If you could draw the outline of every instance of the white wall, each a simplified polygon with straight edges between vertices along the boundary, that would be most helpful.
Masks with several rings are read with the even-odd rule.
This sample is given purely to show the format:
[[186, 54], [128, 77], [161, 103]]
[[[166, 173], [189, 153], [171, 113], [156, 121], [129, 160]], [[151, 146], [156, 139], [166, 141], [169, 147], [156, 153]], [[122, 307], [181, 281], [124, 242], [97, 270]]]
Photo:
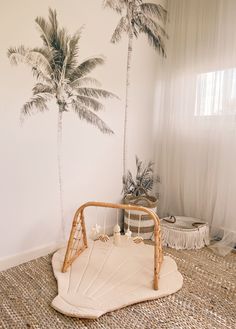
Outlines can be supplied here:
[[[81, 40], [79, 57], [81, 61], [90, 56], [101, 54], [105, 55], [107, 60], [105, 65], [96, 69], [93, 75], [101, 81], [103, 87], [119, 95], [121, 101], [110, 101], [106, 103], [106, 111], [100, 115], [116, 133], [112, 136], [104, 135], [95, 128], [80, 120], [72, 113], [65, 113], [63, 120], [63, 162], [64, 202], [65, 214], [69, 229], [73, 214], [80, 204], [90, 200], [117, 202], [121, 200], [122, 152], [122, 140], [126, 68], [127, 40], [125, 36], [120, 44], [114, 45], [109, 42], [112, 33], [119, 19], [118, 15], [110, 10], [102, 8], [102, 1], [88, 0], [40, 0], [9, 0], [0, 2], [0, 25], [1, 35], [0, 64], [0, 110], [1, 114], [0, 129], [0, 240], [0, 258], [26, 252], [32, 249], [53, 244], [59, 240], [60, 220], [57, 164], [56, 132], [57, 128], [57, 108], [52, 104], [49, 112], [35, 115], [26, 119], [25, 123], [21, 126], [19, 120], [19, 115], [22, 104], [31, 96], [31, 89], [34, 82], [29, 68], [24, 66], [12, 67], [6, 55], [8, 47], [22, 44], [26, 46], [41, 46], [41, 41], [33, 20], [38, 16], [48, 17], [48, 6], [57, 10], [59, 23], [67, 28], [73, 34], [80, 26], [85, 25]], [[134, 45], [133, 62], [131, 76], [132, 81], [130, 97], [128, 147], [129, 154], [128, 167], [133, 169], [135, 153], [145, 160], [150, 160], [152, 152], [152, 128], [153, 93], [156, 70], [156, 63], [158, 56], [148, 44], [145, 38], [141, 37]], [[96, 220], [90, 216], [89, 225]], [[111, 214], [115, 219], [115, 212]]]

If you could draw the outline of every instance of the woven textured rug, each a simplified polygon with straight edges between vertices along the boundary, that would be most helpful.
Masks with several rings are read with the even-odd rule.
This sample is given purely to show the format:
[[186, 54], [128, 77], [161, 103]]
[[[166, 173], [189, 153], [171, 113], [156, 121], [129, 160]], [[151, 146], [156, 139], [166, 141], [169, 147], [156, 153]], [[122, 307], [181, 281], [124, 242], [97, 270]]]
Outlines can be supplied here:
[[183, 329], [187, 328], [206, 329], [231, 329], [235, 328], [236, 318], [236, 254], [230, 254], [224, 258], [214, 254], [207, 248], [196, 251], [181, 251], [165, 248], [165, 255], [172, 256], [184, 278], [183, 288], [175, 294], [156, 300], [133, 305], [107, 314], [96, 320], [89, 320], [67, 317], [54, 310], [50, 305], [57, 292], [56, 280], [53, 275], [51, 264], [51, 255], [46, 256], [0, 273], [0, 328], [18, 329], [29, 328], [47, 329], [67, 328], [98, 329], [102, 328], [107, 329], [135, 329]]

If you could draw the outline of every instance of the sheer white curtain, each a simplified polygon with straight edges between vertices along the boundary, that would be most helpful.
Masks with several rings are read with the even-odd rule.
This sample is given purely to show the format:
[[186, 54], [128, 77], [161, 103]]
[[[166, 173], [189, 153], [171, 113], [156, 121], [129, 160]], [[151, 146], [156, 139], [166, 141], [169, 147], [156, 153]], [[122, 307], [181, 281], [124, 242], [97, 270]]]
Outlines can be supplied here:
[[219, 247], [220, 254], [225, 254], [236, 242], [236, 0], [168, 0], [169, 19], [168, 26], [169, 39], [167, 47], [167, 59], [164, 64], [163, 72], [158, 71], [158, 83], [155, 126], [156, 132], [156, 164], [162, 181], [160, 193], [160, 212], [162, 216], [169, 214], [190, 216], [202, 219], [210, 223], [212, 235], [224, 234], [220, 246], [216, 244], [215, 249]]

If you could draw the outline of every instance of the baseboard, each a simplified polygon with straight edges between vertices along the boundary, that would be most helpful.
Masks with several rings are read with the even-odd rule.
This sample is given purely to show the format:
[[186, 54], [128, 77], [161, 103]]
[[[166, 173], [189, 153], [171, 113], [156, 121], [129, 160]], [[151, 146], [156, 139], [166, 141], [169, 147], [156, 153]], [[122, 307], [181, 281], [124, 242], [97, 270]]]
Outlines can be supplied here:
[[[46, 255], [50, 253], [52, 253], [58, 249], [63, 247], [63, 243], [51, 243], [53, 244], [46, 245], [36, 248], [20, 253], [3, 258], [0, 258], [0, 271], [2, 271], [6, 270], [10, 268], [21, 264], [32, 260]], [[115, 222], [114, 225], [106, 226], [106, 232], [108, 235], [112, 235]], [[101, 230], [103, 229], [102, 227]]]
[[8, 257], [2, 258], [0, 258], [0, 271], [3, 271], [10, 268], [21, 264], [29, 261], [46, 255], [55, 251], [61, 247], [62, 247], [62, 245], [58, 243], [51, 243], [53, 244], [46, 245], [36, 248], [17, 254]]

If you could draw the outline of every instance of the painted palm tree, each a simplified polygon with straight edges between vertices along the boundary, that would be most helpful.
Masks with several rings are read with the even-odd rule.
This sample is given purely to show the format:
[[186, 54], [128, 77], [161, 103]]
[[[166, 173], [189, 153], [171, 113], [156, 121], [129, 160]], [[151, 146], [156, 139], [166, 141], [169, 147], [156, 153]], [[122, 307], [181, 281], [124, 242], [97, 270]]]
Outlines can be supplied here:
[[34, 113], [48, 111], [48, 102], [55, 100], [57, 105], [58, 115], [58, 168], [60, 193], [61, 215], [63, 233], [64, 231], [62, 191], [61, 158], [62, 124], [62, 120], [63, 114], [70, 110], [74, 111], [80, 119], [85, 120], [96, 127], [103, 133], [112, 134], [113, 132], [103, 120], [95, 113], [104, 108], [99, 99], [117, 97], [112, 93], [100, 88], [99, 82], [95, 79], [89, 76], [95, 67], [104, 63], [103, 57], [92, 57], [78, 64], [78, 45], [81, 33], [80, 31], [71, 36], [66, 31], [64, 28], [59, 28], [56, 11], [49, 9], [49, 19], [48, 21], [41, 17], [37, 17], [35, 21], [40, 32], [40, 36], [43, 43], [42, 47], [38, 47], [30, 49], [23, 46], [8, 49], [8, 56], [12, 64], [26, 63], [30, 66], [33, 74], [37, 81], [32, 90], [33, 94], [31, 99], [23, 105], [21, 112], [21, 118]]
[[104, 0], [103, 2], [104, 6], [115, 10], [121, 17], [112, 36], [111, 41], [112, 43], [116, 43], [120, 41], [122, 37], [122, 34], [128, 34], [128, 40], [127, 64], [126, 83], [125, 109], [124, 120], [123, 143], [123, 179], [126, 174], [127, 137], [127, 123], [128, 101], [129, 96], [130, 74], [131, 62], [133, 47], [133, 42], [134, 38], [138, 38], [139, 34], [144, 34], [148, 39], [150, 45], [164, 57], [166, 57], [164, 41], [167, 35], [163, 27], [157, 22], [165, 23], [167, 15], [167, 11], [160, 5], [152, 3], [145, 3], [141, 0]]

